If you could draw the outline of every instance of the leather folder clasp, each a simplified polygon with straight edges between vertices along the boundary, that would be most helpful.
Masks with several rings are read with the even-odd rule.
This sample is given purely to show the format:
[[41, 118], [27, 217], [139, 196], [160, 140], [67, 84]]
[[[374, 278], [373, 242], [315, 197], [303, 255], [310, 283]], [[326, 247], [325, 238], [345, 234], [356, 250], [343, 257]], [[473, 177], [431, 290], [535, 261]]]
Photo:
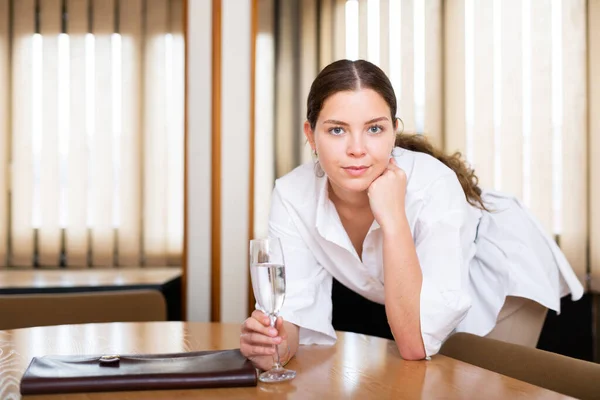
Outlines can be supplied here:
[[101, 366], [119, 367], [120, 356], [115, 354], [111, 354], [113, 355], [104, 355], [99, 358], [100, 367]]

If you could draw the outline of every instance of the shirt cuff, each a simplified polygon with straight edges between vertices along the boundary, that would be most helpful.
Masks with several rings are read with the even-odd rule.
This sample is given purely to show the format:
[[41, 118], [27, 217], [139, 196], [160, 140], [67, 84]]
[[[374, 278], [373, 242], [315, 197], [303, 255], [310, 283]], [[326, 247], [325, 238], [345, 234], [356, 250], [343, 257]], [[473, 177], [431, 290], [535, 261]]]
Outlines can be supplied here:
[[471, 306], [470, 297], [465, 293], [461, 291], [450, 291], [442, 292], [433, 284], [428, 279], [423, 279], [420, 300], [421, 311], [420, 312], [422, 337], [427, 358], [428, 357], [437, 354], [442, 344], [453, 331], [465, 316]]
[[320, 323], [314, 318], [304, 318], [299, 314], [292, 312], [282, 312], [281, 315], [284, 320], [294, 324], [299, 327], [299, 344], [304, 345], [309, 345], [313, 344], [320, 345], [331, 345], [335, 344], [337, 340], [337, 336], [330, 322], [324, 323]]

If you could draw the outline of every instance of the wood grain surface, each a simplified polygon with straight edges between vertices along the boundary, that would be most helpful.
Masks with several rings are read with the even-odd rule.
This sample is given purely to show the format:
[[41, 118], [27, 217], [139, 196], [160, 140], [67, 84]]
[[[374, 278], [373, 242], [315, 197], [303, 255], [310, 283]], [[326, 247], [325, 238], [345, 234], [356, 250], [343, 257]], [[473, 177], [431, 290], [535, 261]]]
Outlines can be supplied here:
[[166, 267], [162, 268], [103, 269], [95, 270], [90, 269], [80, 270], [54, 269], [56, 270], [31, 269], [25, 270], [0, 270], [0, 291], [11, 289], [49, 289], [53, 288], [60, 289], [104, 287], [109, 286], [161, 286], [181, 276], [182, 272], [180, 268]]
[[[115, 392], [25, 397], [31, 399], [182, 399], [210, 398], [261, 399], [279, 398], [292, 399], [389, 399], [455, 399], [522, 399], [526, 398], [561, 399], [568, 398], [559, 394], [440, 355], [434, 356], [431, 361], [403, 361], [394, 343], [388, 340], [350, 333], [339, 332], [336, 346], [301, 346], [296, 357], [287, 366], [297, 371], [297, 378], [287, 383], [271, 384], [259, 383], [257, 387], [245, 388], [157, 391]], [[164, 353], [237, 348], [239, 344], [239, 324], [167, 322], [148, 323], [125, 323], [91, 324], [31, 328], [0, 332], [0, 399], [18, 399], [20, 379], [32, 357], [50, 354], [74, 355], [79, 354], [103, 354]]]

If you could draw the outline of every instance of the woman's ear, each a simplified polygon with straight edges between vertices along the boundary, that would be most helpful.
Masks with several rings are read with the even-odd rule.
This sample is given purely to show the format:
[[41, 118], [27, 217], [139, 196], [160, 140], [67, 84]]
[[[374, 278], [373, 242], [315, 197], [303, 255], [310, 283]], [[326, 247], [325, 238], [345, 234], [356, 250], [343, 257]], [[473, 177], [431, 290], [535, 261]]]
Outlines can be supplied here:
[[306, 121], [304, 123], [304, 133], [306, 138], [310, 145], [313, 152], [313, 153], [316, 152], [316, 145], [314, 139], [314, 133], [310, 126], [310, 122]]
[[400, 120], [399, 118], [395, 118], [393, 124], [394, 128], [393, 132], [394, 132], [392, 140], [392, 150], [396, 145], [396, 140], [400, 134], [401, 133], [399, 129], [400, 127]]
[[404, 130], [404, 123], [401, 118], [397, 117], [396, 117], [394, 121], [394, 130], [397, 134], [401, 134]]

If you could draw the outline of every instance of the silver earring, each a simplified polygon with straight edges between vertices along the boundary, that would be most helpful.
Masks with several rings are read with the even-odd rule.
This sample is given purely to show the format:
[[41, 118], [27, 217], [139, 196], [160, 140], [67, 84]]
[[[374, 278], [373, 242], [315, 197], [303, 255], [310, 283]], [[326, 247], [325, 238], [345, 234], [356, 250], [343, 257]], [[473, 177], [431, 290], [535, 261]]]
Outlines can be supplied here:
[[317, 177], [321, 178], [325, 175], [324, 171], [321, 166], [318, 160], [316, 160], [314, 164], [314, 172]]

